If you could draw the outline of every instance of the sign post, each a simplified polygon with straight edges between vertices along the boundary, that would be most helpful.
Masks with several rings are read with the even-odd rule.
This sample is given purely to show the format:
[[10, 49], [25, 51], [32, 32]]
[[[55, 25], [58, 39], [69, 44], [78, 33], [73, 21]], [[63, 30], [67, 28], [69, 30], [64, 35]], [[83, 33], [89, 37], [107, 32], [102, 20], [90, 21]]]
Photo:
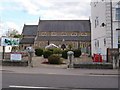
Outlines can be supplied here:
[[14, 38], [2, 37], [1, 40], [1, 46], [18, 46], [19, 44], [19, 38]]
[[2, 60], [4, 60], [5, 48], [5, 46], [3, 46], [3, 49]]
[[35, 50], [33, 49], [31, 45], [30, 46], [26, 48], [26, 49], [28, 53], [29, 61], [28, 62], [29, 66], [33, 67], [33, 65], [32, 58], [35, 52]]

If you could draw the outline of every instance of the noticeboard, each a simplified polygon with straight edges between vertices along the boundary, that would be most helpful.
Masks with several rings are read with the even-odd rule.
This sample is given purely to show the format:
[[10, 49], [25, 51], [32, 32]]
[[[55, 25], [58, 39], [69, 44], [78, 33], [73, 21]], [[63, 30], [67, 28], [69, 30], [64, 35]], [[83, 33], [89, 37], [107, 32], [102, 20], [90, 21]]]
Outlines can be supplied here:
[[119, 49], [117, 48], [111, 48], [113, 49], [109, 49], [109, 53], [112, 55], [118, 55], [119, 51]]
[[119, 49], [117, 48], [107, 48], [107, 62], [112, 62], [112, 60], [113, 56], [118, 57], [119, 53]]
[[12, 38], [2, 37], [1, 40], [1, 46], [18, 46], [19, 44], [19, 38]]
[[15, 54], [11, 54], [10, 59], [12, 61], [21, 61], [22, 57], [22, 55], [21, 54], [13, 53]]

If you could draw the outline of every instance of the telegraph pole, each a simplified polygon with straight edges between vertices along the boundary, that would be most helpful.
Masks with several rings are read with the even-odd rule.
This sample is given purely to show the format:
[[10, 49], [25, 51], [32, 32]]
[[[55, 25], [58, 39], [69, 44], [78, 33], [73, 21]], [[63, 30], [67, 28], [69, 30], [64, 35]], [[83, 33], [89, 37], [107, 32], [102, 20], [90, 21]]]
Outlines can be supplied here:
[[110, 0], [110, 10], [111, 14], [110, 12], [111, 16], [111, 48], [113, 48], [113, 21], [112, 8], [112, 0]]

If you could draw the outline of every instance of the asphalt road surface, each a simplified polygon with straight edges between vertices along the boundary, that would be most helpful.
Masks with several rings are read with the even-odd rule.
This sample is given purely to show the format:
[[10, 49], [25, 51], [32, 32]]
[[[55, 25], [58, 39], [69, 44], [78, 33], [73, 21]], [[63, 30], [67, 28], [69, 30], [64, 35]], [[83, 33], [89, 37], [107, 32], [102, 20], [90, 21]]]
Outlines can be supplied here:
[[[35, 90], [40, 89], [38, 88], [42, 88], [39, 90], [88, 90], [89, 87], [89, 90], [102, 90], [98, 88], [109, 88], [105, 90], [118, 90], [114, 88], [118, 88], [118, 76], [114, 76], [110, 75], [106, 76], [102, 75], [95, 75], [97, 76], [91, 75], [64, 75], [48, 74], [23, 74], [3, 72], [2, 75], [2, 88], [11, 88], [13, 89], [9, 89], [10, 90], [14, 90], [13, 88], [29, 88], [28, 90], [33, 90], [35, 89], [30, 89], [30, 88], [37, 88]], [[3, 90], [7, 90], [8, 89], [3, 89]], [[19, 90], [20, 89], [15, 89], [15, 90]], [[98, 89], [96, 89], [97, 87]], [[21, 89], [23, 90], [25, 89]]]

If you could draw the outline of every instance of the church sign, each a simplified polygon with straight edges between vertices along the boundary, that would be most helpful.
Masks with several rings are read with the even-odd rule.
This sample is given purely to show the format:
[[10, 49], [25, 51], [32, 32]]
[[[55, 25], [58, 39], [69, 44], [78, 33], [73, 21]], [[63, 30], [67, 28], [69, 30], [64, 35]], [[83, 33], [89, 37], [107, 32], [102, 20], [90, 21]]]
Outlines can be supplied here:
[[18, 46], [19, 44], [19, 38], [12, 38], [2, 37], [1, 42], [1, 46]]

